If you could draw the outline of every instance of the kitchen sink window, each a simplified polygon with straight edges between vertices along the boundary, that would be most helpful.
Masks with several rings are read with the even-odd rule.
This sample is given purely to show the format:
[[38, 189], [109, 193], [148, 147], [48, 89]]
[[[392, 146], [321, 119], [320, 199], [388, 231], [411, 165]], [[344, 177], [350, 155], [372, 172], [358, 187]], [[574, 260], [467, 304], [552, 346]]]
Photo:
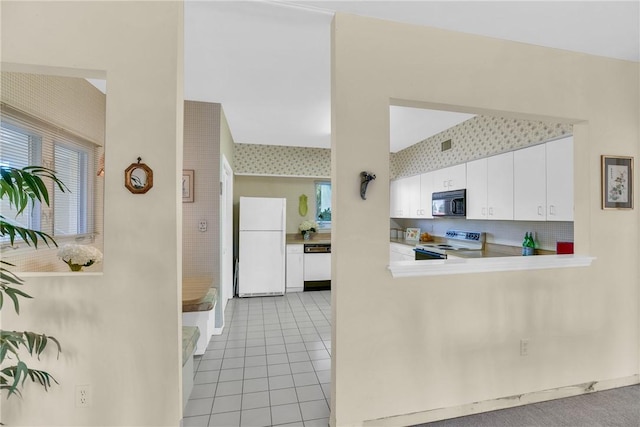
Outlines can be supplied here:
[[315, 219], [318, 224], [320, 229], [331, 229], [331, 185], [330, 181], [318, 181], [315, 183], [316, 203], [316, 212]]

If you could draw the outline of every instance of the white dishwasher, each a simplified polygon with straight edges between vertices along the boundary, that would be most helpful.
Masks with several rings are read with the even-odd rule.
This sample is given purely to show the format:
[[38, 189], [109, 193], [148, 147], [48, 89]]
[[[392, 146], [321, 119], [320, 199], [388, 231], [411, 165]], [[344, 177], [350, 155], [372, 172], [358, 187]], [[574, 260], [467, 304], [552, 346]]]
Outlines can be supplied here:
[[304, 244], [304, 291], [319, 290], [324, 290], [331, 289], [331, 244], [314, 243]]

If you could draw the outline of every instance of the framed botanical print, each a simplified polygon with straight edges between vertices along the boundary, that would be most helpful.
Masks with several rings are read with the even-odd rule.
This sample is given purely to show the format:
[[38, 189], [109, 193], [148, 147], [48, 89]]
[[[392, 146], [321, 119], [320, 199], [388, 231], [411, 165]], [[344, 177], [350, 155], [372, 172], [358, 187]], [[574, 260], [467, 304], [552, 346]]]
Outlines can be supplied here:
[[601, 171], [602, 205], [602, 209], [633, 209], [633, 157], [613, 156], [601, 155]]

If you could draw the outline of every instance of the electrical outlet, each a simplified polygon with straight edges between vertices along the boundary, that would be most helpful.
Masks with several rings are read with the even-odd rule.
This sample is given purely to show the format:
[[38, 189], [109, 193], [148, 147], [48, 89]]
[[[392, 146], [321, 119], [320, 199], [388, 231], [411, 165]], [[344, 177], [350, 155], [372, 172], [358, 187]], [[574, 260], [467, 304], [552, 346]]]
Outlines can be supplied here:
[[201, 220], [199, 223], [199, 231], [202, 232], [206, 232], [207, 230], [207, 221], [205, 220]]
[[81, 408], [87, 408], [91, 406], [91, 385], [76, 385], [76, 407]]
[[523, 356], [528, 356], [529, 352], [529, 339], [521, 339], [520, 344], [520, 355]]

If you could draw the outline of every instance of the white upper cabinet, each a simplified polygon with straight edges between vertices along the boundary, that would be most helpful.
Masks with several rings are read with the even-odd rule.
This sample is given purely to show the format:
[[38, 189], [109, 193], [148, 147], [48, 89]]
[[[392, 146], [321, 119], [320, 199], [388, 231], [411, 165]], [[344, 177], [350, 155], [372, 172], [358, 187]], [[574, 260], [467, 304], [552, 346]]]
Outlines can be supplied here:
[[573, 221], [573, 137], [568, 137], [562, 139], [523, 149], [514, 152], [515, 196], [515, 211], [514, 220], [563, 221]]
[[513, 220], [513, 175], [514, 171], [513, 166], [513, 152], [509, 152], [487, 158], [487, 173], [487, 184], [488, 189], [487, 193], [488, 219], [497, 220]]
[[542, 221], [546, 220], [546, 151], [545, 144], [542, 144], [518, 150], [514, 152], [514, 219], [519, 220]]
[[467, 185], [466, 168], [466, 164], [462, 164], [453, 166], [437, 170], [433, 172], [433, 191], [436, 192], [464, 189]]
[[573, 221], [574, 215], [574, 194], [573, 190], [574, 186], [573, 177], [573, 137], [569, 136], [558, 140], [552, 141], [546, 144], [546, 156], [547, 182], [546, 186], [547, 200], [547, 221]]
[[391, 181], [390, 188], [390, 216], [396, 218], [431, 218], [431, 187], [432, 183], [431, 174], [425, 174], [402, 178]]
[[395, 218], [402, 218], [406, 210], [402, 204], [401, 183], [399, 179], [390, 181], [390, 217]]
[[433, 172], [428, 172], [420, 175], [420, 205], [419, 214], [418, 218], [433, 218], [432, 213], [432, 209], [431, 205], [432, 201], [433, 185]]
[[569, 136], [561, 139], [430, 172], [423, 174], [391, 181], [390, 194], [390, 216], [396, 218], [431, 218], [431, 201], [432, 193], [466, 188], [466, 219], [549, 221], [573, 221], [573, 137]]
[[513, 153], [510, 152], [478, 160], [467, 163], [467, 190], [466, 195], [467, 207], [467, 219], [513, 220]]
[[466, 201], [466, 215], [467, 219], [487, 219], [488, 211], [487, 207], [488, 193], [487, 171], [488, 159], [484, 158], [473, 161], [467, 163], [466, 174], [467, 172]]

